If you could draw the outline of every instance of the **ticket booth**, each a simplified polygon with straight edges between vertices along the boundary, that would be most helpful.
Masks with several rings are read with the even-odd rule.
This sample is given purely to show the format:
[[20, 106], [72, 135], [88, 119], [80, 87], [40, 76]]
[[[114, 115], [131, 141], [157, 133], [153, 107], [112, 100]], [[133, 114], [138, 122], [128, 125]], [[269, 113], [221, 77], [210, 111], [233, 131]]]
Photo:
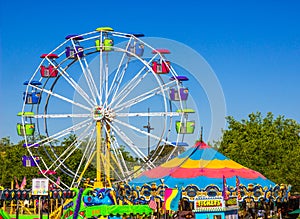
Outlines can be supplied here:
[[198, 197], [195, 199], [194, 206], [195, 219], [238, 219], [238, 204], [237, 199], [236, 197], [230, 198], [231, 199], [224, 201], [223, 197]]

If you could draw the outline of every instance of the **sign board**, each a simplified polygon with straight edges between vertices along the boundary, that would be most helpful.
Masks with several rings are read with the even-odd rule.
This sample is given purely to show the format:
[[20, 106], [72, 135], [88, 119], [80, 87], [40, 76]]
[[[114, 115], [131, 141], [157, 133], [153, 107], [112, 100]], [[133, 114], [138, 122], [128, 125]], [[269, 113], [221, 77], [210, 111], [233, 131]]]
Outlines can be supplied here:
[[225, 208], [225, 203], [222, 197], [218, 197], [218, 196], [216, 197], [196, 197], [194, 203], [194, 208], [196, 211], [211, 210], [219, 210]]
[[37, 178], [32, 180], [32, 195], [39, 195], [43, 196], [44, 195], [48, 195], [49, 184], [49, 180], [45, 178]]
[[199, 199], [195, 200], [195, 208], [199, 208], [206, 207], [204, 208], [213, 207], [223, 207], [223, 200], [219, 198], [214, 198], [216, 199]]

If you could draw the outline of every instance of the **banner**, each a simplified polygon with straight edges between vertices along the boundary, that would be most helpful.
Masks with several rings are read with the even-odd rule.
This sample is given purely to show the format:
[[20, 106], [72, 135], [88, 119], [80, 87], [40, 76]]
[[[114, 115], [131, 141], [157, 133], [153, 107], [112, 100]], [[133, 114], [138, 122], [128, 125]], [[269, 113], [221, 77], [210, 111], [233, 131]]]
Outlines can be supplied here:
[[181, 198], [181, 190], [176, 188], [177, 189], [167, 188], [165, 189], [164, 204], [164, 209], [167, 210], [171, 210], [176, 211], [178, 210], [178, 206]]

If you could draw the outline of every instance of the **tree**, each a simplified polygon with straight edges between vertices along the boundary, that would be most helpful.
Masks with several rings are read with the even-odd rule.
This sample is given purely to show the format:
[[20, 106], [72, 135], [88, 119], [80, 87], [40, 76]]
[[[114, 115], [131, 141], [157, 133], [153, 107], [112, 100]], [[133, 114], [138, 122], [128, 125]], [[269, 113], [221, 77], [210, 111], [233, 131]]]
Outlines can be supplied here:
[[217, 143], [218, 150], [225, 155], [237, 162], [247, 167], [255, 170], [261, 173], [269, 179], [278, 184], [284, 183], [292, 185], [294, 191], [300, 191], [300, 178], [297, 177], [300, 170], [300, 164], [299, 160], [300, 156], [300, 125], [295, 121], [291, 119], [285, 119], [284, 116], [278, 116], [276, 119], [272, 113], [268, 113], [264, 119], [260, 112], [250, 114], [248, 119], [239, 121], [235, 120], [232, 116], [227, 117], [228, 129], [224, 131], [221, 141]]

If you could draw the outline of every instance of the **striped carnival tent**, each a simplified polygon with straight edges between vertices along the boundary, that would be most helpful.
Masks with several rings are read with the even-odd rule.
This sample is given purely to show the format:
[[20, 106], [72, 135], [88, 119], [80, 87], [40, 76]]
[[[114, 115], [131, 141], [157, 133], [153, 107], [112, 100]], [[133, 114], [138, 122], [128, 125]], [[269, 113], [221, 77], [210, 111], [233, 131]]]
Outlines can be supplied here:
[[199, 188], [205, 188], [208, 186], [212, 185], [216, 186], [222, 190], [225, 177], [226, 180], [226, 185], [229, 186], [236, 187], [237, 180], [239, 180], [239, 184], [247, 187], [250, 186], [258, 186], [262, 188], [268, 188], [273, 187], [276, 185], [260, 173], [244, 166], [228, 158], [203, 142], [199, 141], [194, 146], [178, 156], [157, 167], [142, 173], [128, 184], [135, 186], [141, 186], [146, 184], [150, 185], [154, 183], [157, 185], [164, 183], [168, 188], [181, 187], [186, 187], [190, 185], [195, 185]]

